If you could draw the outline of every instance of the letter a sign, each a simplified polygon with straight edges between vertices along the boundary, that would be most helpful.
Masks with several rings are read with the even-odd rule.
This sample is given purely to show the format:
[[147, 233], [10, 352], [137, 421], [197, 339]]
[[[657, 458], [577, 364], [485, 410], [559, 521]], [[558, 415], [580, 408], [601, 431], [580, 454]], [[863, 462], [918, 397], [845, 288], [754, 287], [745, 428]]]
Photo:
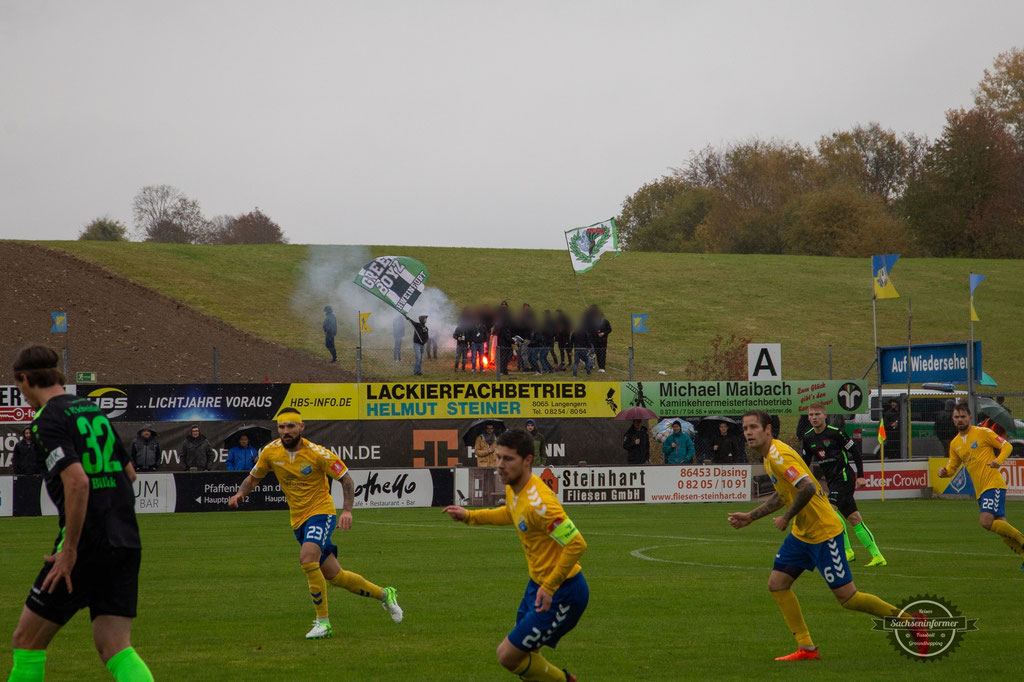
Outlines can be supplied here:
[[748, 381], [774, 381], [781, 380], [781, 344], [775, 343], [773, 344], [748, 344]]

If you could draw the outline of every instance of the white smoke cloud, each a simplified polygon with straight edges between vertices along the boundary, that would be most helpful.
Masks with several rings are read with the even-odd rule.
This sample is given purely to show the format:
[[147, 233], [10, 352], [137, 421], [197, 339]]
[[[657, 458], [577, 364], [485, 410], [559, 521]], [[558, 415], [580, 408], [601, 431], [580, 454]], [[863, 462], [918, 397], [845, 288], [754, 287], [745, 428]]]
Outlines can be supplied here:
[[[336, 342], [340, 355], [344, 352], [340, 341], [345, 340], [345, 346], [353, 346], [358, 336], [358, 313], [370, 312], [369, 325], [372, 331], [361, 336], [364, 351], [371, 349], [391, 350], [393, 343], [393, 322], [400, 313], [354, 283], [354, 279], [361, 268], [374, 258], [366, 246], [310, 246], [310, 255], [303, 264], [303, 276], [292, 298], [292, 308], [303, 320], [309, 320], [311, 330], [318, 333], [323, 317], [323, 307], [330, 304], [338, 320], [338, 338]], [[413, 319], [426, 314], [431, 337], [436, 338], [439, 347], [455, 347], [452, 335], [458, 316], [456, 307], [441, 290], [428, 283], [408, 316]], [[404, 320], [406, 348], [411, 341], [412, 326]], [[399, 246], [391, 255], [403, 255]]]

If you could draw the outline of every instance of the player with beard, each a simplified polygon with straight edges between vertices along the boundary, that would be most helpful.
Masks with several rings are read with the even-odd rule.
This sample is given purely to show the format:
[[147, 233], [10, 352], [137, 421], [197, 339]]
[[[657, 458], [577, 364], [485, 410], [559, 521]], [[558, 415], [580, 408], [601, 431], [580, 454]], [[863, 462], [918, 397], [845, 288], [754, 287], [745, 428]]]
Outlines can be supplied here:
[[936, 472], [940, 478], [953, 477], [961, 466], [965, 466], [975, 488], [980, 511], [979, 521], [982, 527], [1001, 536], [1004, 543], [1024, 559], [1024, 537], [1019, 530], [1007, 522], [1005, 516], [1006, 482], [999, 469], [1013, 450], [1013, 445], [989, 428], [971, 425], [971, 413], [968, 405], [961, 403], [953, 408], [952, 419], [958, 433], [950, 443], [948, 463]]
[[60, 532], [28, 596], [12, 639], [13, 665], [9, 680], [16, 682], [44, 679], [47, 646], [60, 629], [81, 609], [89, 607], [94, 642], [99, 656], [116, 681], [152, 682], [153, 676], [131, 645], [131, 627], [136, 615], [141, 548], [132, 483], [136, 476], [127, 452], [106, 416], [92, 401], [66, 394], [56, 351], [44, 346], [31, 346], [20, 351], [13, 365], [15, 384], [36, 413], [31, 426], [36, 453], [45, 460], [44, 480], [47, 492], [57, 509]]
[[328, 616], [327, 582], [358, 595], [380, 600], [395, 623], [401, 622], [403, 613], [397, 602], [396, 590], [392, 587], [382, 588], [368, 581], [360, 575], [341, 568], [337, 558], [337, 546], [330, 541], [338, 519], [330, 491], [330, 478], [341, 481], [344, 495], [343, 509], [340, 516], [340, 525], [343, 531], [351, 529], [354, 498], [354, 484], [346, 466], [336, 454], [301, 437], [305, 426], [299, 411], [287, 407], [276, 417], [279, 437], [260, 452], [257, 462], [236, 493], [227, 501], [230, 507], [237, 508], [242, 500], [272, 470], [284, 492], [289, 507], [291, 524], [300, 547], [299, 560], [307, 579], [316, 615], [312, 628], [306, 635], [307, 640], [330, 637], [333, 632]]
[[526, 557], [530, 579], [517, 613], [515, 627], [498, 646], [497, 655], [500, 665], [524, 680], [574, 682], [576, 677], [548, 662], [539, 651], [544, 646], [555, 647], [560, 639], [577, 624], [589, 601], [589, 589], [578, 562], [587, 547], [583, 537], [564, 511], [556, 496], [540, 478], [532, 473], [534, 440], [524, 429], [512, 429], [499, 436], [497, 444], [498, 470], [501, 481], [506, 485], [506, 501], [503, 507], [468, 511], [460, 506], [447, 506], [443, 511], [456, 521], [463, 521], [470, 525], [515, 525]]

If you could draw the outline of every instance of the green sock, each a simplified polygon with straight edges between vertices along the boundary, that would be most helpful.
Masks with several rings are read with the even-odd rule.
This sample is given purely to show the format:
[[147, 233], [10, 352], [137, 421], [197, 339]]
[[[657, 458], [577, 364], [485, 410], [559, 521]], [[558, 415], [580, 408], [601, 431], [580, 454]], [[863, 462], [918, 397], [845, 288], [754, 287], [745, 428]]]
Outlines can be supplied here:
[[153, 682], [154, 678], [146, 664], [138, 655], [132, 647], [127, 647], [108, 660], [107, 668], [117, 682]]
[[874, 536], [864, 523], [855, 525], [854, 530], [859, 540], [869, 551], [873, 557], [881, 556], [881, 553], [876, 544]]
[[45, 650], [35, 650], [13, 649], [13, 666], [9, 678], [9, 682], [41, 682], [44, 678], [46, 655]]
[[838, 510], [834, 510], [836, 516], [840, 521], [843, 525], [843, 536], [844, 540], [845, 550], [848, 553], [852, 551], [852, 547], [849, 538], [849, 530], [845, 519], [842, 515]]

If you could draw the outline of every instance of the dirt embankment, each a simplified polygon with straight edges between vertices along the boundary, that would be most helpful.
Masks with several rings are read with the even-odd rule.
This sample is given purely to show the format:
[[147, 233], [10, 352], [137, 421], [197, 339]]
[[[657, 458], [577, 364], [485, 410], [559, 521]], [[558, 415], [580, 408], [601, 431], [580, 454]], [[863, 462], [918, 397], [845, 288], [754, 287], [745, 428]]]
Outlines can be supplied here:
[[[102, 383], [213, 383], [214, 346], [218, 356], [218, 379], [220, 383], [287, 382], [354, 382], [354, 373], [328, 363], [326, 357], [318, 358], [261, 339], [201, 313], [115, 273], [62, 252], [27, 243], [0, 241], [0, 310], [3, 328], [0, 334], [0, 363], [7, 377], [0, 384], [11, 383], [10, 367], [18, 348], [33, 342], [69, 349], [69, 382], [73, 382], [75, 371], [97, 371]], [[51, 333], [51, 312], [68, 312], [69, 334]]]

